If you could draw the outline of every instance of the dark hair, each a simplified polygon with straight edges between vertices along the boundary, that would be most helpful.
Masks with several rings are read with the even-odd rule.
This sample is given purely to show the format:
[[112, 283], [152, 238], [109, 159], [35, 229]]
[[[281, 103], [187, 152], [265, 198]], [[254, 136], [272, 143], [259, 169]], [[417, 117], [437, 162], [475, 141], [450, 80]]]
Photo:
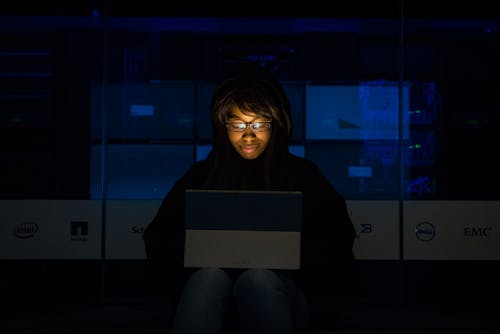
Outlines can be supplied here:
[[232, 107], [237, 106], [243, 113], [250, 112], [272, 119], [273, 123], [273, 128], [277, 126], [281, 129], [286, 131], [288, 137], [291, 133], [291, 128], [290, 105], [289, 100], [279, 80], [270, 72], [260, 67], [255, 67], [249, 68], [245, 67], [240, 73], [224, 80], [215, 91], [212, 98], [211, 111], [211, 118], [214, 132], [225, 126], [226, 119], [231, 111]]
[[268, 187], [273, 183], [273, 174], [279, 165], [287, 158], [289, 150], [288, 146], [292, 127], [290, 102], [278, 78], [271, 71], [256, 65], [250, 65], [239, 69], [237, 73], [223, 80], [215, 90], [213, 94], [210, 109], [211, 122], [213, 132], [212, 149], [207, 159], [212, 164], [213, 174], [208, 183], [216, 184], [217, 175], [222, 172], [227, 173], [228, 168], [234, 167], [233, 161], [240, 159], [229, 142], [225, 123], [235, 105], [244, 113], [254, 113], [272, 120], [272, 131], [268, 146], [257, 160], [262, 160]]

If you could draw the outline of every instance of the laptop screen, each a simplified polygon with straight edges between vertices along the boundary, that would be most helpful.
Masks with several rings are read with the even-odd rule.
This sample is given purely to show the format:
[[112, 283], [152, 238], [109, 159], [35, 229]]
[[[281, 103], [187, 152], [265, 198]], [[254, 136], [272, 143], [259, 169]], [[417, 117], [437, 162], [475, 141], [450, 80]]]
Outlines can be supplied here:
[[302, 193], [295, 191], [262, 191], [222, 190], [186, 190], [186, 232], [184, 265], [190, 267], [230, 267], [298, 269], [300, 265], [300, 234], [302, 219]]

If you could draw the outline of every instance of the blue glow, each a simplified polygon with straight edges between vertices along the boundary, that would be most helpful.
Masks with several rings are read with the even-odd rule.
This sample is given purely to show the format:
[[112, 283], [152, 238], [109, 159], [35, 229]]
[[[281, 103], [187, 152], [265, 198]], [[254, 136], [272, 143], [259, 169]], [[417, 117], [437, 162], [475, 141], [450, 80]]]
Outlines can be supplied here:
[[[394, 82], [374, 82], [370, 82], [357, 85], [306, 85], [306, 138], [316, 140], [396, 140], [400, 138], [399, 111], [399, 85]], [[408, 138], [409, 129], [409, 85], [404, 85], [402, 105], [403, 111], [403, 118], [402, 138]]]

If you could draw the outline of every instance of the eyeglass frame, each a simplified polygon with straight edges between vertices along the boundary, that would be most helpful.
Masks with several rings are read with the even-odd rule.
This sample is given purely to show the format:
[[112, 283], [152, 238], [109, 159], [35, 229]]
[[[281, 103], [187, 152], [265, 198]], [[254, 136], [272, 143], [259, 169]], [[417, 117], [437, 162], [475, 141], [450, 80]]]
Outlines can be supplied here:
[[[234, 132], [245, 132], [250, 125], [250, 129], [254, 132], [261, 132], [270, 131], [272, 128], [272, 120], [269, 121], [253, 121], [249, 122], [237, 121], [225, 122], [225, 124], [228, 130]], [[261, 128], [254, 129], [254, 124], [260, 124], [262, 123], [266, 124]], [[230, 123], [236, 123], [241, 125], [244, 124], [245, 126], [244, 128], [236, 127], [232, 127], [234, 126]]]

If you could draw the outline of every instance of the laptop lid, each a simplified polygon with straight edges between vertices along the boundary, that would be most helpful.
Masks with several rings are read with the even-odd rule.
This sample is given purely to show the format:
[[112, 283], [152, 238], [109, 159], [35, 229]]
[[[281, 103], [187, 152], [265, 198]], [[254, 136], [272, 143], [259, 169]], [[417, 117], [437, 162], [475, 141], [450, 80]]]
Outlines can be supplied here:
[[184, 266], [189, 267], [251, 268], [286, 269], [300, 269], [300, 235], [302, 219], [302, 193], [297, 191], [262, 191], [224, 190], [186, 190], [186, 209]]

